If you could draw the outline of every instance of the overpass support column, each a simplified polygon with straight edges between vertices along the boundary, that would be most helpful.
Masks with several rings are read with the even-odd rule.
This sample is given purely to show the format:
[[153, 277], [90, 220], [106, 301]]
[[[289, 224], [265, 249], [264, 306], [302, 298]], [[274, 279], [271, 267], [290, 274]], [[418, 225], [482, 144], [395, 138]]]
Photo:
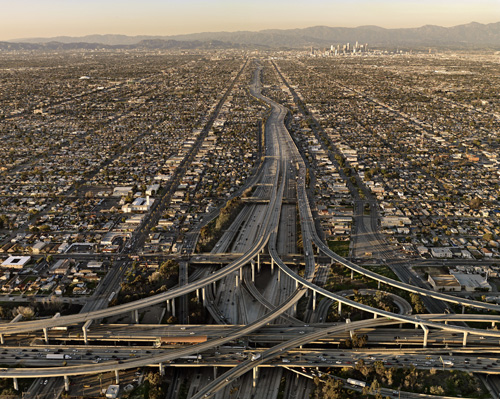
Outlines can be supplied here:
[[[496, 322], [494, 321], [492, 321], [491, 326], [491, 328], [494, 328], [496, 324]], [[3, 339], [0, 334], [0, 339], [4, 340]]]
[[164, 376], [165, 374], [165, 369], [162, 363], [159, 363], [159, 372], [161, 376]]
[[13, 378], [13, 384], [14, 390], [18, 391], [19, 389], [18, 383], [18, 379], [17, 378]]
[[172, 298], [172, 303], [171, 301], [172, 309], [172, 313], [171, 311], [172, 316], [176, 317], [175, 316], [176, 311], [175, 306], [175, 298]]
[[380, 279], [378, 282], [378, 290], [380, 290], [381, 284]]
[[87, 335], [88, 329], [92, 323], [94, 321], [92, 320], [88, 320], [83, 326], [82, 328], [84, 340], [85, 345], [88, 345], [88, 339]]
[[202, 297], [203, 305], [206, 306], [206, 291], [204, 286], [202, 289]]
[[64, 387], [66, 392], [70, 391], [69, 390], [70, 384], [69, 385], [69, 380], [68, 376], [65, 375], [64, 378]]
[[119, 370], [115, 370], [115, 381], [117, 385], [120, 383], [119, 374]]
[[423, 348], [427, 347], [428, 340], [428, 336], [429, 330], [427, 326], [423, 325], [421, 325], [422, 330], [423, 328], [424, 334]]
[[354, 270], [351, 270], [351, 280], [355, 279], [354, 278]]
[[[354, 335], [354, 331], [353, 330], [349, 330], [350, 338], [352, 339]], [[346, 324], [349, 324], [351, 321], [349, 317], [347, 320], [346, 318]], [[340, 302], [339, 303], [340, 305]]]
[[373, 318], [376, 319], [377, 319], [377, 316], [379, 316], [375, 313], [374, 312]]
[[199, 289], [197, 289], [196, 292], [197, 303], [198, 303], [200, 302], [200, 298]]
[[274, 260], [275, 259], [271, 258], [271, 273], [274, 274]]
[[243, 272], [241, 267], [239, 270], [239, 274], [240, 280], [243, 280]]
[[261, 266], [260, 257], [260, 251], [257, 255], [257, 273], [260, 273]]
[[340, 316], [342, 312], [342, 303], [340, 302], [338, 302], [338, 315]]
[[48, 344], [49, 340], [48, 339], [48, 330], [47, 328], [43, 328], [44, 338], [45, 343]]
[[239, 285], [239, 277], [237, 274], [235, 277], [235, 287], [238, 287]]
[[252, 259], [251, 264], [251, 276], [252, 282], [255, 282], [255, 263]]
[[139, 324], [139, 314], [137, 309], [132, 311], [132, 317], [133, 323], [138, 324]]
[[312, 304], [312, 308], [314, 312], [316, 309], [316, 291], [313, 290]]
[[0, 344], [2, 344], [3, 346], [4, 342], [4, 338], [3, 334], [0, 334]]
[[217, 377], [217, 371], [218, 367], [216, 366], [213, 367], [214, 377], [214, 381]]
[[166, 306], [167, 312], [171, 312], [171, 308], [170, 299], [167, 299], [166, 302]]
[[462, 305], [462, 314], [466, 313], [465, 312], [465, 307], [466, 306]]
[[254, 367], [253, 370], [253, 383], [252, 385], [255, 389], [256, 385], [258, 376], [258, 367]]
[[280, 282], [280, 275], [281, 273], [279, 268], [278, 271], [277, 281]]
[[469, 333], [466, 331], [465, 333], [464, 331], [463, 342], [463, 347], [466, 347], [467, 342], [467, 338]]

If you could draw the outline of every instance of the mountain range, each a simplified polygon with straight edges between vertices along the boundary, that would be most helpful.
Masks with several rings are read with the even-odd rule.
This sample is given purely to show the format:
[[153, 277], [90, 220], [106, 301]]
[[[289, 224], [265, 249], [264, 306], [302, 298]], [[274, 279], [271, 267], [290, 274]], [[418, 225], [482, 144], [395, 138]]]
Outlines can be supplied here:
[[468, 24], [449, 27], [430, 25], [414, 28], [388, 29], [375, 26], [363, 26], [351, 28], [319, 26], [300, 29], [249, 31], [225, 32], [208, 32], [169, 36], [90, 35], [81, 37], [62, 36], [49, 38], [34, 38], [18, 39], [0, 43], [0, 49], [74, 49], [78, 48], [89, 49], [114, 48], [186, 49], [197, 48], [285, 48], [328, 47], [333, 44], [350, 43], [358, 42], [362, 44], [367, 43], [372, 47], [380, 47], [384, 48], [395, 46], [417, 48], [415, 47], [468, 48], [474, 47], [500, 49], [500, 23], [482, 24], [474, 22]]

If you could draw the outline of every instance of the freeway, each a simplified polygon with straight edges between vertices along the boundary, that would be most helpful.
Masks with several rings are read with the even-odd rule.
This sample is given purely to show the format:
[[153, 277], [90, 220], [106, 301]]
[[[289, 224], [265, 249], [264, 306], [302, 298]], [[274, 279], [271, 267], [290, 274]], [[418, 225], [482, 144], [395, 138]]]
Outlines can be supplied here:
[[[289, 277], [286, 283], [297, 286], [296, 291], [269, 313], [247, 326], [238, 328], [226, 334], [199, 345], [153, 354], [132, 359], [107, 360], [97, 364], [72, 365], [64, 367], [42, 367], [35, 369], [23, 369], [17, 368], [0, 371], [0, 377], [21, 378], [32, 377], [65, 376], [125, 369], [152, 364], [166, 363], [179, 357], [205, 351], [209, 349], [248, 335], [276, 319], [293, 307], [306, 291], [304, 287], [298, 288], [299, 284], [336, 301], [378, 315], [387, 317], [389, 319], [375, 319], [327, 327], [321, 330], [306, 334], [302, 334], [284, 343], [263, 352], [262, 361], [252, 362], [243, 362], [235, 368], [231, 378], [272, 359], [294, 347], [302, 345], [336, 332], [345, 332], [364, 327], [372, 327], [403, 322], [430, 327], [449, 332], [478, 335], [498, 338], [500, 333], [492, 330], [479, 330], [456, 326], [451, 326], [436, 322], [423, 316], [415, 317], [395, 314], [368, 307], [322, 289], [311, 282], [316, 272], [313, 243], [334, 260], [333, 253], [324, 250], [322, 241], [318, 238], [305, 187], [305, 167], [291, 139], [282, 130], [267, 144], [269, 152], [266, 157], [264, 171], [265, 179], [259, 189], [270, 196], [267, 205], [251, 204], [246, 207], [261, 207], [261, 223], [255, 223], [250, 234], [258, 238], [251, 244], [239, 242], [235, 246], [245, 252], [242, 256], [223, 268], [199, 280], [158, 295], [110, 309], [77, 315], [66, 316], [56, 319], [18, 323], [8, 326], [0, 325], [0, 333], [7, 334], [76, 323], [134, 310], [164, 301], [196, 290], [233, 274], [257, 256], [267, 245], [273, 262]], [[296, 164], [296, 188], [302, 235], [304, 239], [305, 278], [302, 278], [285, 265], [279, 254], [282, 250], [284, 238], [279, 236], [280, 225], [283, 226], [283, 196], [294, 186], [289, 184], [293, 175], [290, 169], [290, 164]], [[283, 107], [273, 104], [276, 125], [285, 112]], [[224, 240], [224, 246], [228, 248], [233, 243], [229, 234]], [[218, 379], [214, 383], [213, 389], [226, 385]], [[240, 220], [247, 220], [254, 211], [249, 211]], [[261, 100], [268, 102], [261, 96]]]

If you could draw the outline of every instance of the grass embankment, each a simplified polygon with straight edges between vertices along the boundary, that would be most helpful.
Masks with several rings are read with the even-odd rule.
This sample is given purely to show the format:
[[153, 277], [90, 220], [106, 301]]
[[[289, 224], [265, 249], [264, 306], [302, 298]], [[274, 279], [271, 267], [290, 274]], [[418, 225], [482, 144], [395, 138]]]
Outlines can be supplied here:
[[212, 221], [202, 228], [200, 232], [200, 236], [196, 250], [198, 252], [207, 252], [212, 249], [216, 242], [221, 238], [223, 233], [231, 224], [234, 219], [242, 209], [244, 204], [240, 196], [228, 201], [223, 209], [221, 210], [218, 218]]

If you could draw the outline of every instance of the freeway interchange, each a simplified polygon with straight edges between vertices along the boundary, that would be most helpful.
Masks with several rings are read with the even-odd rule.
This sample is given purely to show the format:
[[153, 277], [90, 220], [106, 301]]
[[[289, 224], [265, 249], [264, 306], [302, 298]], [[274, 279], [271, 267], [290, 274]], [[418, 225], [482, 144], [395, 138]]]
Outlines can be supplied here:
[[[193, 398], [211, 397], [238, 378], [253, 370], [253, 380], [255, 385], [261, 368], [284, 367], [350, 367], [360, 361], [369, 362], [381, 361], [385, 364], [401, 366], [412, 364], [418, 368], [429, 369], [437, 367], [490, 374], [500, 374], [500, 365], [488, 354], [499, 350], [500, 331], [491, 329], [473, 328], [457, 322], [496, 323], [500, 318], [483, 314], [465, 315], [411, 315], [407, 312], [393, 313], [361, 304], [339, 294], [333, 293], [313, 283], [317, 271], [316, 252], [341, 265], [378, 282], [421, 295], [470, 308], [498, 312], [500, 306], [449, 295], [393, 280], [366, 269], [333, 253], [318, 236], [306, 184], [306, 166], [284, 124], [287, 108], [261, 95], [260, 66], [257, 62], [250, 93], [269, 107], [270, 113], [265, 126], [265, 156], [257, 177], [252, 181], [254, 201], [248, 203], [216, 245], [210, 256], [222, 261], [231, 258], [228, 264], [193, 281], [185, 281], [177, 287], [157, 295], [109, 308], [96, 306], [96, 310], [48, 319], [0, 324], [0, 334], [5, 344], [3, 355], [6, 364], [16, 366], [22, 359], [28, 367], [8, 367], [0, 370], [0, 378], [25, 378], [64, 376], [67, 385], [70, 376], [108, 372], [122, 370], [154, 365], [163, 372], [165, 367], [231, 367], [227, 371], [199, 389]], [[125, 326], [120, 332], [101, 326], [89, 328], [93, 321], [120, 314], [136, 312], [140, 309], [184, 296], [201, 289], [205, 304], [216, 321], [229, 325], [210, 328], [206, 326], [179, 326], [174, 335], [207, 336], [207, 342], [174, 348], [154, 348], [151, 341], [165, 332], [155, 332], [149, 336], [134, 327], [127, 337]], [[150, 342], [148, 348], [106, 347], [76, 346], [64, 349], [66, 364], [47, 358], [46, 354], [62, 353], [60, 349], [43, 343], [36, 347], [13, 347], [16, 337], [43, 330], [46, 342], [50, 328], [83, 325], [85, 340], [116, 341], [131, 339], [136, 342]], [[374, 316], [369, 319], [335, 324], [318, 322], [314, 327], [302, 324], [294, 316], [297, 302], [307, 294], [312, 296], [313, 310], [316, 305], [318, 294], [338, 304], [340, 314], [342, 305], [359, 309]], [[364, 331], [388, 347], [355, 352], [326, 349], [297, 349], [314, 342], [323, 343]], [[283, 254], [295, 252], [296, 237], [299, 232], [294, 221], [295, 207], [290, 202], [297, 204], [303, 247], [304, 275], [286, 264]], [[255, 287], [257, 276], [263, 267], [264, 251], [270, 262], [268, 295], [261, 295]], [[232, 350], [225, 347], [243, 339], [270, 344], [270, 348]], [[413, 333], [378, 328], [402, 323], [418, 327]], [[411, 344], [421, 346], [424, 351], [406, 348]], [[245, 294], [236, 294], [236, 289], [245, 287]], [[451, 357], [445, 343], [454, 346]], [[402, 344], [408, 354], [400, 354]], [[51, 331], [51, 339], [60, 339]], [[231, 247], [233, 255], [226, 255]], [[245, 296], [256, 300], [245, 301]], [[438, 346], [429, 348], [430, 343]]]

